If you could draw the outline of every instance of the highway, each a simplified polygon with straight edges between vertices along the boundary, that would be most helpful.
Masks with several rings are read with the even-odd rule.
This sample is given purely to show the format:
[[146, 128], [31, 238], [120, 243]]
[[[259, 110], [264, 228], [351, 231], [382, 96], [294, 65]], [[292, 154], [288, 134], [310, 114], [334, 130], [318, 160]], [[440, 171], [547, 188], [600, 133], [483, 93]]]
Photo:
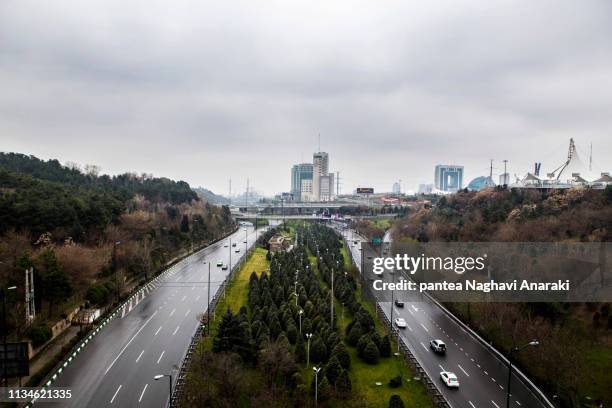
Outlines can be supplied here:
[[[41, 405], [64, 407], [166, 407], [169, 394], [169, 381], [167, 377], [157, 381], [152, 378], [158, 374], [173, 374], [173, 380], [198, 325], [197, 315], [206, 311], [208, 302], [208, 269], [210, 264], [211, 299], [232, 267], [224, 270], [216, 265], [219, 260], [229, 266], [231, 260], [233, 266], [257, 240], [253, 227], [241, 228], [227, 239], [218, 242], [184, 259], [173, 266], [142, 295], [135, 298], [90, 341], [85, 348], [63, 371], [52, 387], [66, 387], [72, 390], [72, 398], [66, 402]], [[228, 242], [237, 243], [235, 248]]]
[[[392, 320], [398, 317], [404, 318], [407, 323], [406, 329], [398, 329], [401, 340], [408, 346], [430, 378], [434, 381], [449, 404], [455, 408], [501, 408], [506, 406], [506, 391], [508, 376], [508, 368], [506, 363], [500, 360], [498, 356], [450, 317], [434, 302], [427, 297], [409, 292], [395, 293], [394, 296], [405, 302], [404, 307], [391, 306], [391, 292], [378, 290], [375, 294], [379, 303], [388, 318], [392, 313]], [[363, 245], [364, 250], [360, 250], [364, 239], [351, 230], [340, 231], [348, 242], [349, 249], [359, 269], [362, 268], [361, 254], [365, 251], [365, 258], [363, 264], [365, 284], [371, 285], [373, 279], [382, 279], [386, 282], [396, 281], [393, 274], [386, 272], [380, 277], [372, 273], [371, 258], [381, 256], [371, 249], [371, 245]], [[511, 407], [546, 407], [518, 377], [513, 373], [511, 391]], [[439, 378], [440, 371], [453, 371], [460, 380], [460, 389], [448, 389]], [[437, 355], [428, 347], [431, 339], [440, 339], [447, 345], [446, 355]], [[384, 240], [391, 241], [387, 235]]]

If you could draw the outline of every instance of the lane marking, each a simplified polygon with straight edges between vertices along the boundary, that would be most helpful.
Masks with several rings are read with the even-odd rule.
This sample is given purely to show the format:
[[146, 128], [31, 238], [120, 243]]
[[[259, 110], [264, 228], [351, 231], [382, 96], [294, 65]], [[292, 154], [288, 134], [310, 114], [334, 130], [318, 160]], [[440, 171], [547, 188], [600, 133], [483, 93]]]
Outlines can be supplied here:
[[139, 404], [140, 403], [146, 390], [148, 386], [148, 382], [144, 387], [142, 391], [138, 400]]
[[492, 399], [491, 401], [495, 407], [500, 408]]
[[108, 372], [116, 362], [126, 349], [136, 337], [148, 324], [157, 313], [157, 311], [156, 310], [143, 325], [129, 341], [115, 358], [106, 370], [105, 373], [105, 376]]
[[174, 308], [171, 312], [169, 316], [170, 317], [172, 317], [176, 310], [176, 308]]
[[476, 408], [474, 404], [470, 401], [468, 401], [468, 402], [472, 408]]
[[181, 325], [177, 326], [173, 333], [172, 332], [173, 337], [177, 332], [180, 326]]
[[521, 406], [520, 402], [518, 401], [514, 401], [520, 406]]
[[144, 352], [144, 350], [142, 350], [138, 357], [137, 356], [136, 362], [138, 362], [142, 356]]
[[185, 301], [185, 300], [187, 296], [185, 295], [184, 295], [181, 300], [181, 301]]
[[156, 363], [156, 364], [160, 364], [159, 363], [165, 352], [165, 351], [166, 350], [162, 351]]
[[446, 371], [440, 364], [439, 367], [440, 367], [442, 371]]
[[420, 343], [426, 351], [430, 351], [429, 350], [423, 343], [424, 342], [420, 342]]
[[119, 385], [116, 391], [110, 401], [110, 404], [112, 404], [121, 388], [122, 388], [122, 385]]
[[458, 364], [459, 369], [462, 371], [463, 371], [464, 374], [469, 377], [470, 375], [464, 370], [462, 366]]
[[429, 332], [428, 328], [421, 323], [419, 323], [423, 328], [426, 332]]
[[160, 326], [155, 333], [154, 336], [156, 336], [162, 328], [162, 326]]
[[190, 309], [189, 308], [185, 314], [185, 318], [190, 312]]

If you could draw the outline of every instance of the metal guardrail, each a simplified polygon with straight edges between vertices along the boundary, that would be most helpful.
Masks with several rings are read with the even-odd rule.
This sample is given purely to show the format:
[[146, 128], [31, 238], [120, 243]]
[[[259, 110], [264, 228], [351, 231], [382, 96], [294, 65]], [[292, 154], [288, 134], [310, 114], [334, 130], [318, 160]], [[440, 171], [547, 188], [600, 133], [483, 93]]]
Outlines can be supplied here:
[[[203, 338], [204, 326], [199, 324], [183, 357], [175, 382], [172, 395], [169, 402], [169, 407], [174, 408], [178, 407], [184, 391], [184, 387], [187, 381], [187, 376], [198, 342]], [[221, 296], [225, 297], [225, 290], [232, 280], [237, 272], [244, 264], [248, 259], [256, 247], [256, 241], [245, 253], [235, 265], [233, 265], [230, 272], [219, 286], [210, 301], [210, 313], [214, 314]], [[211, 324], [210, 321], [206, 323]]]
[[[402, 351], [405, 359], [413, 368], [422, 379], [428, 392], [432, 397], [434, 406], [438, 408], [451, 408], [450, 404], [448, 403], [435, 384], [420, 364], [418, 360], [404, 341], [398, 336], [397, 340], [400, 348]], [[392, 323], [382, 309], [382, 308], [378, 302], [376, 302], [376, 310], [377, 314], [385, 324], [390, 333], [394, 334], [398, 332], [393, 328]]]

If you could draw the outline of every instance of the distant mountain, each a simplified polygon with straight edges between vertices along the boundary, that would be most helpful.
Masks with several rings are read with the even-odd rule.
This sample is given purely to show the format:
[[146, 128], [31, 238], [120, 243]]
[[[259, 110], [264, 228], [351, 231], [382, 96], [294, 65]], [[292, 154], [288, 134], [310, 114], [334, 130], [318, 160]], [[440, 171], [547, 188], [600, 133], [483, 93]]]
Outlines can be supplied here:
[[230, 204], [230, 200], [223, 196], [218, 195], [207, 189], [202, 187], [192, 188], [198, 195], [206, 201], [212, 204], [222, 205], [226, 205]]

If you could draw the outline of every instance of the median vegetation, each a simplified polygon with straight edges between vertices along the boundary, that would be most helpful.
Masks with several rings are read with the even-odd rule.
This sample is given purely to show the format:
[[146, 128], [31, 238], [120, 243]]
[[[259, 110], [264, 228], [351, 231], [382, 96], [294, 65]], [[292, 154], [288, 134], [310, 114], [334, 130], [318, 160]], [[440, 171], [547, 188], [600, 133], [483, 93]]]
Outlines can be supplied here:
[[[192, 363], [181, 406], [219, 407], [232, 406], [257, 407], [262, 406], [279, 407], [314, 406], [315, 386], [320, 406], [339, 407], [387, 407], [392, 399], [394, 406], [423, 407], [432, 405], [423, 386], [412, 378], [409, 368], [401, 358], [392, 355], [393, 342], [384, 331], [370, 308], [360, 302], [356, 293], [358, 286], [340, 251], [342, 243], [331, 229], [319, 226], [293, 227], [299, 240], [293, 251], [276, 253], [268, 263], [265, 249], [259, 247], [241, 269], [226, 291], [225, 297], [217, 306], [215, 321], [211, 325], [211, 336], [202, 341]], [[326, 282], [334, 272], [334, 299]], [[316, 243], [326, 251], [316, 259]], [[321, 368], [316, 378], [313, 367]], [[336, 307], [332, 316], [332, 301]]]

